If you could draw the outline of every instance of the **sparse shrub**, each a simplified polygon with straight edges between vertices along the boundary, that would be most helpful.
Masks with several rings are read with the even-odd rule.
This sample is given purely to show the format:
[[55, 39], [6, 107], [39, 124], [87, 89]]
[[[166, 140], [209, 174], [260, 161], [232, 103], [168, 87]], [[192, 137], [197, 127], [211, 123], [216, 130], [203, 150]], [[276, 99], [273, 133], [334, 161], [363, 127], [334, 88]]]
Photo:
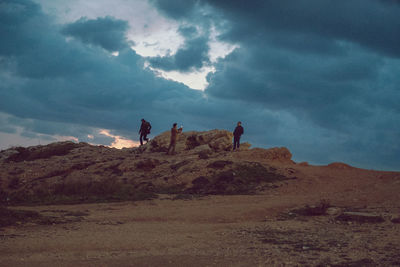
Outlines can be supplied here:
[[195, 135], [194, 135], [187, 137], [186, 142], [186, 150], [189, 150], [201, 145], [198, 141]]
[[201, 198], [202, 196], [203, 195], [195, 194], [181, 193], [183, 194], [178, 194], [173, 198], [171, 199], [174, 200], [193, 200], [195, 198]]
[[157, 195], [149, 191], [136, 189], [133, 185], [120, 183], [112, 179], [106, 179], [108, 180], [90, 182], [76, 181], [70, 181], [66, 183], [58, 183], [52, 188], [41, 187], [36, 189], [32, 192], [28, 191], [23, 191], [15, 192], [10, 196], [11, 204], [39, 205], [42, 204], [67, 204], [86, 203], [97, 202], [120, 201], [130, 200], [134, 201], [141, 200], [152, 199], [157, 197]]
[[211, 163], [206, 167], [208, 168], [219, 169], [223, 169], [225, 166], [230, 165], [233, 163], [232, 161], [218, 160], [216, 161], [215, 161]]
[[17, 222], [19, 221], [21, 222], [28, 221], [39, 218], [40, 214], [34, 211], [33, 211], [11, 210], [5, 207], [1, 206], [0, 207], [0, 227], [3, 227], [13, 225]]
[[164, 194], [176, 194], [183, 193], [185, 186], [185, 184], [181, 183], [183, 184], [177, 184], [169, 186], [162, 187], [157, 189], [157, 193]]
[[[192, 181], [193, 186], [184, 191], [187, 193], [206, 194], [224, 194], [228, 195], [239, 194], [251, 194], [255, 192], [257, 187], [264, 184], [283, 180], [287, 178], [270, 170], [269, 170], [259, 163], [253, 162], [249, 162], [245, 164], [236, 164], [230, 169], [217, 173], [210, 177], [198, 177]], [[222, 168], [233, 163], [230, 161], [216, 161], [208, 165], [214, 168]]]
[[13, 189], [17, 189], [19, 185], [20, 182], [18, 177], [13, 177], [15, 178], [12, 178], [8, 185], [8, 188]]
[[185, 161], [182, 161], [176, 164], [171, 165], [170, 168], [176, 171], [180, 168], [190, 163], [192, 161], [188, 160], [183, 160]]
[[159, 163], [159, 161], [155, 159], [146, 159], [141, 161], [140, 161], [136, 163], [136, 168], [140, 170], [146, 171], [150, 171], [156, 167]]
[[151, 140], [150, 143], [150, 151], [153, 152], [167, 152], [167, 147], [163, 146], [162, 146], [155, 140]]
[[302, 208], [293, 210], [294, 213], [305, 216], [315, 216], [326, 215], [326, 212], [329, 207], [331, 207], [330, 202], [329, 200], [323, 199], [318, 203], [318, 204], [310, 206], [308, 205]]
[[211, 153], [212, 153], [211, 150], [202, 150], [204, 151], [200, 151], [198, 154], [198, 157], [201, 159], [208, 159]]

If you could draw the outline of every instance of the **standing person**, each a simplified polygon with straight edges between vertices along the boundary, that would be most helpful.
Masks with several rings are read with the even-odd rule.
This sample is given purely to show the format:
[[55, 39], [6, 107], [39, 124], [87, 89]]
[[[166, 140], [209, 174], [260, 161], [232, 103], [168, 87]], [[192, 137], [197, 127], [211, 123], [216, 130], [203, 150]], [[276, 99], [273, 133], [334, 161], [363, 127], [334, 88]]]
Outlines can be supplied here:
[[146, 142], [146, 143], [150, 140], [147, 137], [147, 136], [150, 132], [151, 128], [151, 124], [145, 120], [143, 119], [141, 119], [141, 126], [139, 131], [140, 137], [140, 143], [141, 147], [143, 144], [143, 140], [147, 141]]
[[235, 148], [239, 149], [240, 143], [240, 138], [244, 131], [243, 127], [241, 126], [241, 122], [239, 121], [233, 133], [234, 137], [233, 146], [233, 150], [237, 149]]
[[[170, 144], [167, 151], [167, 154], [173, 154], [171, 155], [175, 154], [175, 149], [177, 138], [179, 133], [181, 133], [183, 128], [181, 126], [178, 130], [177, 127], [177, 123], [174, 123], [172, 128], [171, 129], [171, 133]], [[170, 152], [170, 150], [172, 150], [171, 153]]]

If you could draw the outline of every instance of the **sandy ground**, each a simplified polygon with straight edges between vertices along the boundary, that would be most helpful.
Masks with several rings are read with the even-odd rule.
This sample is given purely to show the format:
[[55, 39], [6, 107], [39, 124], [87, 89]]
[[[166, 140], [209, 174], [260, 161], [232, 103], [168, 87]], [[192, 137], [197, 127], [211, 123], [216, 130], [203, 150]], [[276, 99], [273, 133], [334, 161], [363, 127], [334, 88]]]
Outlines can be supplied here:
[[[391, 222], [392, 218], [400, 214], [399, 194], [400, 184], [398, 174], [369, 172], [360, 170], [343, 170], [298, 166], [292, 170], [298, 178], [277, 189], [267, 191], [260, 195], [224, 196], [208, 196], [186, 200], [174, 200], [172, 195], [161, 195], [159, 199], [146, 201], [113, 203], [25, 207], [14, 207], [14, 209], [34, 210], [45, 216], [58, 217], [58, 223], [47, 225], [30, 223], [2, 228], [0, 232], [0, 266], [400, 266], [400, 224]], [[291, 209], [317, 203], [327, 198], [336, 211], [351, 210], [381, 215], [385, 222], [378, 223], [363, 223], [338, 221], [335, 214], [319, 216], [301, 216], [293, 213]]]

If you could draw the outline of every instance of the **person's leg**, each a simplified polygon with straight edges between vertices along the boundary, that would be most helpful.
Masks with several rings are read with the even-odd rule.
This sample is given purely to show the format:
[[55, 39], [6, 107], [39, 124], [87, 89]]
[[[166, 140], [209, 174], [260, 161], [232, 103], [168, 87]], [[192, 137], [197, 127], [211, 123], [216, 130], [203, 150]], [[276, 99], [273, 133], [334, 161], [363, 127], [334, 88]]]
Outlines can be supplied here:
[[175, 154], [175, 150], [176, 142], [174, 142], [170, 145], [172, 145], [172, 152], [171, 153], [172, 155]]
[[145, 140], [147, 144], [148, 141], [147, 134], [148, 133], [144, 134], [143, 139], [144, 140]]
[[167, 153], [165, 154], [169, 154], [170, 152], [171, 146], [172, 148], [172, 144], [170, 141], [170, 144], [167, 150]]
[[240, 145], [240, 135], [237, 139], [237, 149], [239, 149]]
[[237, 140], [236, 136], [234, 136], [233, 145], [233, 150], [237, 149], [236, 148]]
[[143, 134], [140, 134], [140, 144], [142, 147], [143, 143]]

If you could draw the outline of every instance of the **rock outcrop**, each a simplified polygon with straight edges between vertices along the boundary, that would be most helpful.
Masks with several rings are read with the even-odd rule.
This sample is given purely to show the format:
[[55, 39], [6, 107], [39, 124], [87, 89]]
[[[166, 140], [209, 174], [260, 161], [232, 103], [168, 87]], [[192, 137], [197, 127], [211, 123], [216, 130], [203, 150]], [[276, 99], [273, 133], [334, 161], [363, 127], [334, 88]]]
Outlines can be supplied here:
[[[179, 134], [178, 137], [176, 147], [176, 152], [181, 152], [185, 150], [191, 150], [196, 149], [197, 153], [198, 152], [210, 149], [216, 152], [221, 151], [226, 151], [231, 150], [232, 146], [232, 140], [233, 136], [231, 132], [224, 130], [210, 130], [212, 131], [198, 132], [192, 131]], [[159, 135], [152, 140], [144, 147], [144, 151], [149, 152], [163, 152], [167, 151], [170, 141], [170, 130]]]

